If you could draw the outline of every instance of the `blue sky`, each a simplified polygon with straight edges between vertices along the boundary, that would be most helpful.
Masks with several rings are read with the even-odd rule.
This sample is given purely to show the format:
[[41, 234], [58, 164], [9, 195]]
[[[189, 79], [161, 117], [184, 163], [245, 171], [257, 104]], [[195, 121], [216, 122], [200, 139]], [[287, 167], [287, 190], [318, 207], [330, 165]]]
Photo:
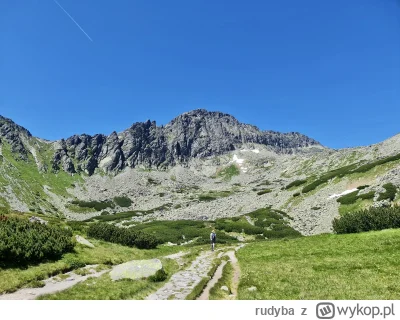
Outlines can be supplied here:
[[165, 124], [180, 113], [199, 108], [228, 112], [243, 122], [253, 124], [264, 130], [297, 131], [309, 135], [328, 147], [339, 148], [376, 143], [400, 132], [400, 2], [396, 0], [338, 0], [332, 1], [310, 0], [253, 0], [247, 1], [229, 0], [123, 0], [113, 1], [91, 0], [57, 0], [93, 40], [89, 40], [53, 0], [1, 0], [0, 5], [0, 114], [11, 118], [28, 129], [36, 136], [49, 139], [57, 139], [77, 133], [106, 133], [123, 130], [136, 121], [156, 120], [158, 124]]

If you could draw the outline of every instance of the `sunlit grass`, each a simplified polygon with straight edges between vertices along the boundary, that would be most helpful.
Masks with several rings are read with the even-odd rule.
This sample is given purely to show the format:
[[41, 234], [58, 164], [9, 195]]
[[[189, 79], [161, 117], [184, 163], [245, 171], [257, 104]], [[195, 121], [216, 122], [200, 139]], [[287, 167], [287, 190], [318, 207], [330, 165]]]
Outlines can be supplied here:
[[[386, 230], [384, 231], [342, 235], [323, 235], [286, 240], [252, 243], [240, 250], [237, 254], [242, 272], [238, 295], [239, 299], [261, 299], [270, 300], [293, 299], [325, 299], [329, 300], [344, 299], [366, 300], [371, 299], [400, 299], [400, 288], [397, 284], [400, 280], [400, 230]], [[257, 287], [256, 291], [247, 290], [253, 286]]]
[[142, 250], [96, 240], [94, 239], [89, 239], [95, 246], [95, 248], [89, 248], [78, 244], [75, 247], [75, 252], [66, 254], [60, 260], [53, 262], [48, 262], [30, 266], [23, 268], [12, 268], [0, 269], [0, 294], [6, 292], [12, 292], [35, 280], [43, 280], [57, 274], [64, 273], [73, 269], [79, 269], [85, 265], [101, 264], [114, 265], [133, 260], [157, 258], [178, 252], [188, 250], [187, 248], [178, 246], [159, 246], [159, 248], [151, 250]]

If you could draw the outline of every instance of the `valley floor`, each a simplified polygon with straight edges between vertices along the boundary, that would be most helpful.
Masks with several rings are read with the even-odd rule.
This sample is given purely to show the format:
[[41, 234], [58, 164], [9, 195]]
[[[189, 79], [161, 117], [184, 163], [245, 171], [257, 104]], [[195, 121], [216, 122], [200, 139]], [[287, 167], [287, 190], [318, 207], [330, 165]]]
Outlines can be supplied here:
[[[234, 299], [249, 300], [253, 299], [268, 300], [295, 299], [355, 299], [359, 300], [374, 299], [400, 299], [400, 288], [396, 285], [400, 279], [400, 230], [399, 229], [344, 235], [323, 235], [284, 240], [251, 242], [243, 246], [220, 246], [216, 252], [210, 252], [208, 246], [195, 246], [191, 247], [179, 246], [170, 247], [166, 246], [153, 250], [138, 250], [91, 239], [96, 248], [77, 247], [74, 253], [66, 254], [59, 262], [45, 263], [27, 268], [0, 269], [0, 290], [3, 294], [0, 298], [26, 299], [38, 297], [31, 292], [42, 292], [36, 288], [51, 284], [56, 288], [58, 283], [67, 283], [72, 273], [65, 272], [67, 265], [76, 265], [74, 276], [78, 283], [69, 288], [58, 285], [65, 290], [58, 292], [45, 292], [39, 299], [193, 299]], [[160, 258], [168, 275], [165, 281], [155, 283], [145, 279], [140, 280], [112, 281], [108, 273], [112, 266], [134, 259], [156, 258]], [[96, 264], [96, 277], [90, 274], [82, 273], [84, 264]], [[19, 297], [20, 292], [27, 294]]]

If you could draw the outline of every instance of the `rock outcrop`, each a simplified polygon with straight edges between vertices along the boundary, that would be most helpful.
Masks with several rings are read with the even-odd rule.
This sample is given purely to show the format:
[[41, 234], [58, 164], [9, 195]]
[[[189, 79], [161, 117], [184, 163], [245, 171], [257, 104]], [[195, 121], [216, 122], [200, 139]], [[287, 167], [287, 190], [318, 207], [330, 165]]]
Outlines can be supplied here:
[[28, 152], [27, 148], [23, 145], [23, 139], [32, 137], [30, 132], [24, 128], [16, 124], [11, 120], [7, 118], [0, 116], [0, 145], [3, 139], [11, 146], [11, 150], [17, 159], [24, 160], [28, 160]]

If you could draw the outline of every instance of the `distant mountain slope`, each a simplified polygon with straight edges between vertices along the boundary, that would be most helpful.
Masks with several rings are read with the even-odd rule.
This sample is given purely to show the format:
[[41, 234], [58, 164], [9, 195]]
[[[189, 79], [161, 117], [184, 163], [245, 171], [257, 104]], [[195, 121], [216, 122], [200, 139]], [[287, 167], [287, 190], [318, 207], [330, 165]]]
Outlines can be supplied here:
[[[200, 219], [214, 219], [241, 215], [269, 206], [288, 213], [292, 227], [304, 234], [331, 232], [332, 220], [340, 214], [373, 206], [387, 206], [400, 203], [400, 134], [383, 142], [370, 146], [335, 150], [323, 147], [318, 142], [299, 133], [283, 133], [259, 130], [256, 126], [241, 123], [228, 114], [203, 110], [195, 110], [180, 115], [163, 127], [149, 121], [136, 123], [123, 132], [106, 135], [75, 135], [69, 138], [51, 142], [33, 137], [30, 132], [6, 118], [0, 116], [0, 212], [12, 210], [37, 213], [80, 220], [96, 217], [102, 214], [104, 220], [120, 224], [153, 220]], [[346, 194], [351, 195], [341, 202], [337, 202], [338, 198]]]

